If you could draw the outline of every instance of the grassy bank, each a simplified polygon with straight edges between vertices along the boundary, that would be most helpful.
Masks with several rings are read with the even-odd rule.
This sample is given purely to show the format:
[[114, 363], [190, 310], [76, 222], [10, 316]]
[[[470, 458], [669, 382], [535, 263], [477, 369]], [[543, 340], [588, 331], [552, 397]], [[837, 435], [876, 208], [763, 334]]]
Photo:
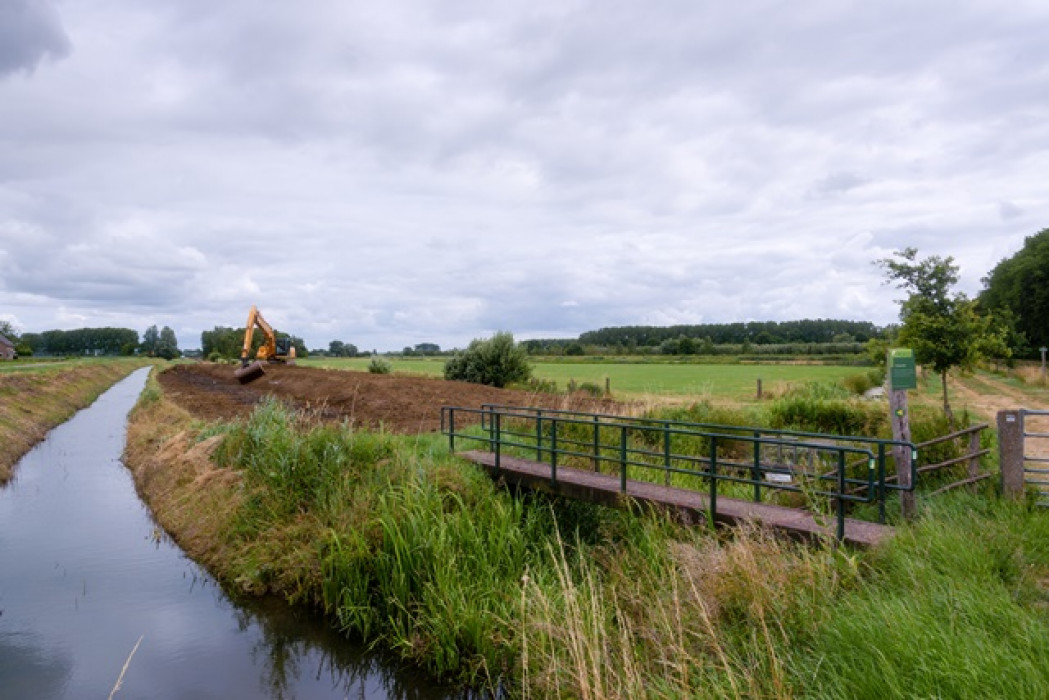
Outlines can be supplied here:
[[49, 430], [65, 421], [78, 410], [89, 405], [105, 390], [118, 380], [146, 363], [138, 360], [106, 359], [102, 360], [76, 360], [49, 363], [25, 362], [10, 362], [0, 365], [0, 462], [0, 484], [6, 483], [13, 475], [12, 470], [19, 458], [46, 435]]
[[272, 403], [262, 405], [246, 422], [202, 426], [166, 400], [152, 380], [132, 416], [126, 460], [162, 525], [226, 584], [251, 592], [277, 592], [294, 601], [323, 608], [348, 635], [384, 646], [442, 678], [483, 685], [503, 682], [514, 696], [598, 698], [765, 697], [1049, 697], [1049, 515], [991, 497], [956, 494], [923, 504], [921, 519], [878, 550], [860, 553], [827, 546], [805, 547], [771, 538], [757, 530], [715, 533], [681, 527], [657, 517], [504, 492], [473, 467], [451, 458], [442, 439], [429, 435], [404, 437], [315, 424]]

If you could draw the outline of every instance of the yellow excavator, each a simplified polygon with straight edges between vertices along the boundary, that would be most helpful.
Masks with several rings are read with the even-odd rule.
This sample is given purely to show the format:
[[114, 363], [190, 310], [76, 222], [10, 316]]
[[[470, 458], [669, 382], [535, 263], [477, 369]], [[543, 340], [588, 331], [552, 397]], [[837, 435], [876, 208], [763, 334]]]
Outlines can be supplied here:
[[[241, 355], [241, 367], [234, 372], [234, 376], [243, 385], [259, 378], [265, 374], [263, 362], [293, 364], [296, 357], [296, 350], [289, 338], [277, 338], [272, 328], [266, 321], [255, 305], [251, 305], [245, 329], [245, 335]], [[256, 353], [256, 361], [248, 363], [252, 347], [253, 333], [256, 327], [264, 334], [265, 340]]]

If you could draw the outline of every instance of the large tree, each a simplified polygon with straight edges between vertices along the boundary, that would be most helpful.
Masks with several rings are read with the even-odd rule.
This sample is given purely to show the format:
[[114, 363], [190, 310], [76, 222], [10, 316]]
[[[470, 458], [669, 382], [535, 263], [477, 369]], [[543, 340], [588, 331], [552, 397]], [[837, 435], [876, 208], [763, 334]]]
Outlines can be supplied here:
[[1049, 229], [1044, 229], [1038, 233], [1026, 238], [1023, 248], [1010, 257], [999, 262], [983, 281], [985, 287], [979, 296], [979, 301], [984, 308], [995, 310], [1007, 309], [1015, 320], [1015, 343], [1021, 346], [1014, 348], [1018, 353], [1027, 353], [1033, 348], [1049, 345]]
[[894, 253], [894, 257], [876, 261], [884, 269], [889, 282], [908, 292], [908, 297], [901, 301], [899, 343], [913, 349], [917, 363], [932, 369], [942, 379], [944, 411], [952, 428], [955, 420], [949, 403], [948, 372], [955, 367], [970, 369], [981, 358], [994, 355], [1005, 356], [1009, 353], [1004, 341], [1004, 333], [991, 316], [979, 314], [975, 302], [953, 288], [958, 282], [958, 268], [952, 257], [932, 256], [918, 260], [916, 248], [908, 248]]
[[178, 347], [177, 337], [174, 331], [169, 326], [164, 326], [159, 333], [157, 353], [160, 357], [170, 360], [179, 357], [181, 353]]

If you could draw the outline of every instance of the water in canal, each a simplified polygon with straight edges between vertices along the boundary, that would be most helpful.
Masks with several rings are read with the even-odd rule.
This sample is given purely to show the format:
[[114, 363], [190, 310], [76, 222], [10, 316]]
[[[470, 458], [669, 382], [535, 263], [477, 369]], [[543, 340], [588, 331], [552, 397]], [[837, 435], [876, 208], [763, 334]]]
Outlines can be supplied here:
[[320, 623], [277, 602], [232, 602], [208, 575], [160, 533], [134, 489], [132, 478], [120, 461], [125, 439], [126, 417], [144, 385], [148, 370], [143, 368], [111, 388], [92, 405], [55, 430], [19, 462], [14, 480], [0, 491], [0, 699], [108, 698], [127, 665], [115, 698], [223, 698], [448, 698], [454, 694], [430, 687], [425, 680], [388, 666], [343, 640]]

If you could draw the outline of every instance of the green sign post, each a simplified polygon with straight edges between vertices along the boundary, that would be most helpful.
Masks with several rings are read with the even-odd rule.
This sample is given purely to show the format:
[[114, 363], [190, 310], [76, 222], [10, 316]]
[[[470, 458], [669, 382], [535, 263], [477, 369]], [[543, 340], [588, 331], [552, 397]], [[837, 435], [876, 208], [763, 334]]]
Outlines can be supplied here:
[[[898, 348], [889, 350], [888, 359], [890, 421], [894, 440], [907, 442], [911, 440], [907, 394], [907, 390], [917, 388], [916, 365], [913, 350], [908, 348]], [[908, 489], [900, 493], [901, 514], [908, 519], [916, 514], [916, 502], [914, 494], [911, 489], [913, 476], [911, 450], [901, 446], [895, 446], [893, 450], [897, 473], [897, 483]]]
[[896, 348], [889, 351], [889, 367], [890, 389], [895, 390], [917, 389], [916, 365], [913, 350], [908, 348]]

